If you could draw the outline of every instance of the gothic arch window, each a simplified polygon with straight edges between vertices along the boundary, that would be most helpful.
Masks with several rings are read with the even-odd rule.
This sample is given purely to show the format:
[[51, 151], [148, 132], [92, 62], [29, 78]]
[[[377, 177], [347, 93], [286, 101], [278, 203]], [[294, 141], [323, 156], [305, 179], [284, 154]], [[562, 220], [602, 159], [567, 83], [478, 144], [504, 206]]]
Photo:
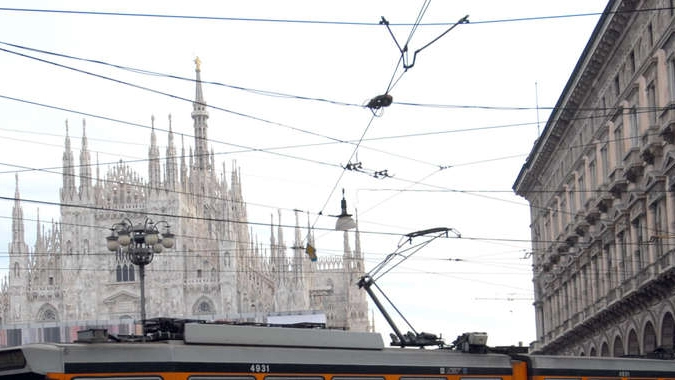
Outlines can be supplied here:
[[664, 316], [661, 325], [661, 346], [665, 348], [670, 348], [671, 350], [674, 346], [675, 336], [675, 321], [672, 314], [668, 312]]
[[628, 336], [628, 350], [627, 354], [630, 355], [639, 355], [640, 353], [640, 349], [639, 345], [638, 336], [634, 329], [631, 329]]
[[609, 349], [609, 344], [608, 346], [607, 342], [603, 342], [601, 349], [600, 356], [604, 357], [608, 357], [610, 356]]
[[125, 265], [118, 264], [116, 268], [116, 282], [135, 282], [135, 272], [134, 265], [130, 264], [123, 264]]
[[648, 321], [644, 327], [643, 336], [643, 350], [642, 350], [645, 354], [653, 352], [657, 347], [656, 333], [651, 321]]
[[207, 297], [200, 297], [196, 302], [193, 307], [193, 315], [206, 314], [215, 314], [215, 307], [212, 301]]
[[596, 350], [595, 347], [592, 347], [590, 351], [589, 356], [593, 357], [597, 356]]
[[613, 348], [613, 356], [616, 357], [620, 357], [624, 355], [624, 351], [623, 342], [620, 336], [617, 336], [614, 341]]
[[57, 321], [58, 319], [58, 313], [56, 309], [51, 305], [49, 304], [44, 304], [39, 310], [37, 316], [37, 320], [42, 322], [53, 321]]

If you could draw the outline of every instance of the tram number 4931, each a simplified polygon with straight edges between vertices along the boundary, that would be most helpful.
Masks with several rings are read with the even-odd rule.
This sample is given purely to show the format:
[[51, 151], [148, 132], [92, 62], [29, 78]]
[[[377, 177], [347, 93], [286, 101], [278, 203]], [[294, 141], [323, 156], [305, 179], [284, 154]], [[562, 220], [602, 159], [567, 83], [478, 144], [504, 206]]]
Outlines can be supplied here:
[[250, 367], [250, 372], [257, 373], [266, 373], [270, 372], [270, 368], [269, 364], [251, 364]]
[[631, 371], [621, 370], [618, 372], [618, 376], [623, 377], [630, 377], [630, 372]]

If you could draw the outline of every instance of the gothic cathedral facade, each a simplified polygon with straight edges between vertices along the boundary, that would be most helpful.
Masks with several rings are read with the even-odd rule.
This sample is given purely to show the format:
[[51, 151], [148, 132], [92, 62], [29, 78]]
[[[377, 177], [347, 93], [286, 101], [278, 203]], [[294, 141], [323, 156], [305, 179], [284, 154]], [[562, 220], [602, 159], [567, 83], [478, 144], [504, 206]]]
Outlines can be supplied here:
[[[147, 181], [120, 159], [101, 179], [98, 164], [92, 165], [84, 125], [78, 166], [74, 159], [67, 124], [63, 165], [63, 183], [60, 192], [60, 220], [47, 229], [38, 221], [36, 242], [33, 248], [26, 243], [18, 175], [9, 252], [9, 270], [0, 294], [0, 308], [3, 329], [13, 325], [47, 322], [61, 324], [71, 321], [139, 320], [140, 295], [138, 269], [124, 255], [109, 252], [104, 245], [111, 226], [125, 218], [140, 223], [145, 217], [166, 220], [176, 236], [176, 247], [155, 256], [154, 261], [146, 267], [145, 292], [147, 317], [212, 318], [235, 319], [239, 316], [318, 311], [325, 315], [327, 326], [362, 331], [371, 330], [365, 292], [355, 285], [364, 271], [364, 261], [360, 246], [358, 227], [353, 233], [344, 232], [344, 251], [342, 256], [323, 257], [311, 262], [302, 246], [314, 241], [311, 232], [301, 232], [299, 217], [296, 212], [294, 234], [289, 248], [284, 238], [280, 211], [278, 226], [271, 225], [270, 247], [261, 248], [249, 228], [239, 168], [233, 166], [228, 184], [223, 163], [222, 174], [217, 174], [214, 153], [208, 150], [207, 126], [208, 114], [203, 95], [200, 68], [196, 66], [196, 96], [193, 102], [194, 146], [186, 156], [182, 140], [181, 153], [177, 153], [170, 118], [166, 156], [161, 160], [153, 123], [150, 139]], [[350, 246], [350, 237], [354, 239], [354, 250]]]

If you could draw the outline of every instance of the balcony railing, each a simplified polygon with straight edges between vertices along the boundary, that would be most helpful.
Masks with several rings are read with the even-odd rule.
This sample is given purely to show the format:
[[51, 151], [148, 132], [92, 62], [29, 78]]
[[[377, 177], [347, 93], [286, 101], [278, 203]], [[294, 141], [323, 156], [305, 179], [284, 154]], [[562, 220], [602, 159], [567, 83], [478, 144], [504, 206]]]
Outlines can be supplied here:
[[621, 194], [626, 190], [628, 183], [624, 176], [624, 171], [623, 167], [616, 167], [610, 175], [609, 180], [609, 191], [615, 198], [619, 198]]
[[630, 149], [624, 160], [626, 169], [624, 173], [624, 176], [629, 182], [634, 183], [638, 181], [643, 172], [644, 168], [644, 162], [640, 154], [639, 148], [635, 147]]
[[642, 145], [640, 153], [640, 157], [644, 160], [647, 165], [653, 165], [656, 157], [659, 157], [662, 153], [662, 147], [664, 143], [663, 137], [659, 135], [659, 125], [651, 125], [644, 134], [642, 138]]

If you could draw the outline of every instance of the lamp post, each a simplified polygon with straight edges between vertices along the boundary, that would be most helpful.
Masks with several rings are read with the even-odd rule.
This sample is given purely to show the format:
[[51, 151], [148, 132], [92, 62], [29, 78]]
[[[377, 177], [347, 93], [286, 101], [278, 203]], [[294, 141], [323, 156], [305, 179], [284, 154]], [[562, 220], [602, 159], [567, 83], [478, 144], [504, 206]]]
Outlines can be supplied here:
[[[119, 223], [115, 223], [111, 228], [111, 235], [106, 237], [108, 249], [113, 252], [120, 250], [128, 258], [130, 262], [139, 267], [140, 285], [140, 300], [142, 327], [142, 333], [145, 338], [145, 327], [144, 323], [146, 319], [145, 300], [145, 266], [151, 263], [155, 254], [161, 253], [164, 247], [168, 249], [174, 247], [174, 234], [171, 233], [169, 224], [165, 221], [154, 222], [148, 218], [141, 224], [134, 225], [129, 219], [125, 218]], [[158, 225], [165, 225], [166, 230], [163, 234], [159, 232]]]

